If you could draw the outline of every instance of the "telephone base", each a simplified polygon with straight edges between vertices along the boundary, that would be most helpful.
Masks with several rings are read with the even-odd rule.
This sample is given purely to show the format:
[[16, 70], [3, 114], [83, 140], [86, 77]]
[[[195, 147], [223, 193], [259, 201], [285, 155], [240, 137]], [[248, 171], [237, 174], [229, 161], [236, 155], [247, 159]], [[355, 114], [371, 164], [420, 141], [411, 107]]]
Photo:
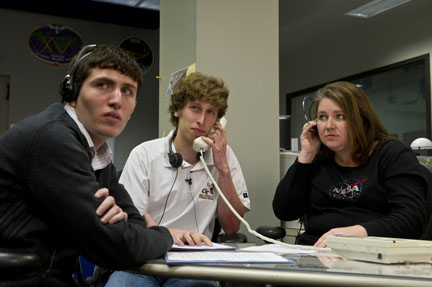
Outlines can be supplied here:
[[333, 252], [342, 256], [348, 259], [390, 264], [393, 263], [405, 263], [409, 262], [413, 263], [424, 262], [432, 263], [432, 242], [430, 241], [395, 238], [375, 237], [372, 236], [368, 237], [334, 236], [329, 236], [326, 240], [327, 245], [331, 248]]

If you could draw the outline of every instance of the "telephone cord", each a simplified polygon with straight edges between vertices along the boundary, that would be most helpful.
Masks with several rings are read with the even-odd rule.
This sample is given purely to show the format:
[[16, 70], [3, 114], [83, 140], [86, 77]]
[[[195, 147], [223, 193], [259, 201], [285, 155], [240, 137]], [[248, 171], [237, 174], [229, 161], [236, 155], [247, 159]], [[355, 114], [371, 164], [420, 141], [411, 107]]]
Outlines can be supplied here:
[[229, 208], [233, 213], [246, 227], [248, 232], [265, 241], [284, 246], [290, 248], [295, 249], [308, 250], [312, 250], [322, 252], [327, 252], [331, 251], [331, 248], [322, 248], [310, 246], [302, 245], [298, 245], [290, 244], [269, 238], [259, 233], [252, 229], [247, 221], [237, 213], [237, 212], [232, 206], [221, 191], [218, 185], [213, 177], [210, 172], [206, 164], [204, 159], [202, 149], [200, 152], [201, 156], [199, 158], [204, 167], [209, 177], [212, 181], [215, 186], [217, 191]]

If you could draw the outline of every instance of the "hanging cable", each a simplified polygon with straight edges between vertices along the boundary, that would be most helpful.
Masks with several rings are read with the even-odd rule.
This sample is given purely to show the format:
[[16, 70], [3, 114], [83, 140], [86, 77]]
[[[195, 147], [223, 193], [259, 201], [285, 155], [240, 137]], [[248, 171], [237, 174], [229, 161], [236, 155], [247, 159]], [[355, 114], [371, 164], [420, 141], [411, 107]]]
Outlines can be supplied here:
[[216, 189], [226, 204], [233, 213], [246, 227], [248, 232], [265, 241], [284, 246], [290, 248], [295, 249], [308, 250], [312, 250], [322, 252], [326, 252], [331, 251], [331, 248], [320, 248], [311, 246], [301, 245], [295, 245], [286, 243], [264, 236], [256, 231], [251, 229], [249, 223], [237, 213], [237, 212], [232, 206], [221, 191], [218, 185], [208, 169], [204, 159], [202, 149], [200, 152], [201, 156], [199, 158], [205, 169], [209, 177], [212, 181], [216, 188]]

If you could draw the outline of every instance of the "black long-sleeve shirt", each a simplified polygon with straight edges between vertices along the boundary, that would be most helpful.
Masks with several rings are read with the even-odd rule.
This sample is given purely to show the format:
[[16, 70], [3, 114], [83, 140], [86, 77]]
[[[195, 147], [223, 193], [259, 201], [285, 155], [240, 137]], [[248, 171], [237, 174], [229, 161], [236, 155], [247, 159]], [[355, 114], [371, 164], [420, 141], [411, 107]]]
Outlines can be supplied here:
[[[61, 104], [54, 104], [41, 113], [23, 120], [0, 137], [0, 247], [29, 250], [37, 253], [42, 259], [42, 273], [46, 273], [47, 280], [58, 280], [68, 285], [74, 272], [77, 256], [82, 255], [95, 264], [112, 269], [125, 269], [138, 266], [149, 259], [162, 256], [172, 245], [172, 238], [168, 230], [163, 227], [146, 228], [146, 224], [134, 206], [126, 190], [119, 184], [115, 168], [112, 164], [101, 170], [94, 171], [91, 165], [92, 152], [85, 138], [73, 120], [66, 112]], [[119, 222], [115, 224], [102, 224], [95, 211], [103, 199], [96, 199], [94, 193], [102, 187], [108, 188], [110, 195], [114, 197], [118, 206], [128, 213], [128, 222]]]
[[273, 201], [273, 209], [276, 216], [282, 220], [295, 220], [305, 215], [305, 232], [298, 242], [302, 244], [314, 244], [319, 237], [333, 228], [350, 226], [359, 224], [364, 227], [370, 236], [377, 236], [407, 238], [419, 238], [424, 230], [427, 221], [426, 210], [427, 181], [420, 169], [421, 167], [414, 154], [409, 148], [395, 141], [384, 141], [379, 144], [369, 158], [367, 164], [356, 167], [342, 167], [336, 164], [333, 159], [320, 161], [310, 164], [302, 164], [297, 161], [290, 167], [285, 176], [278, 185]]

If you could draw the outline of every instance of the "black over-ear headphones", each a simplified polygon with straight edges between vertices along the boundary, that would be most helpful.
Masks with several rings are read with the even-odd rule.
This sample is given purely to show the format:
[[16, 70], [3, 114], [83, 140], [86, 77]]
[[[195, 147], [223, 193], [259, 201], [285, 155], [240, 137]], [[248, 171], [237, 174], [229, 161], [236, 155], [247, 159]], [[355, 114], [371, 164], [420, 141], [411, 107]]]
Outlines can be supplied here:
[[169, 145], [169, 151], [168, 155], [169, 159], [169, 162], [173, 168], [177, 168], [180, 167], [183, 161], [182, 155], [178, 153], [174, 153], [172, 150], [173, 138], [175, 137], [175, 133], [171, 139], [170, 138]]
[[70, 72], [66, 75], [61, 83], [59, 88], [59, 92], [65, 102], [71, 102], [75, 101], [78, 95], [78, 91], [74, 91], [73, 83], [75, 74], [81, 60], [91, 54], [91, 52], [96, 46], [95, 44], [91, 44], [82, 48], [75, 60], [70, 70]]

